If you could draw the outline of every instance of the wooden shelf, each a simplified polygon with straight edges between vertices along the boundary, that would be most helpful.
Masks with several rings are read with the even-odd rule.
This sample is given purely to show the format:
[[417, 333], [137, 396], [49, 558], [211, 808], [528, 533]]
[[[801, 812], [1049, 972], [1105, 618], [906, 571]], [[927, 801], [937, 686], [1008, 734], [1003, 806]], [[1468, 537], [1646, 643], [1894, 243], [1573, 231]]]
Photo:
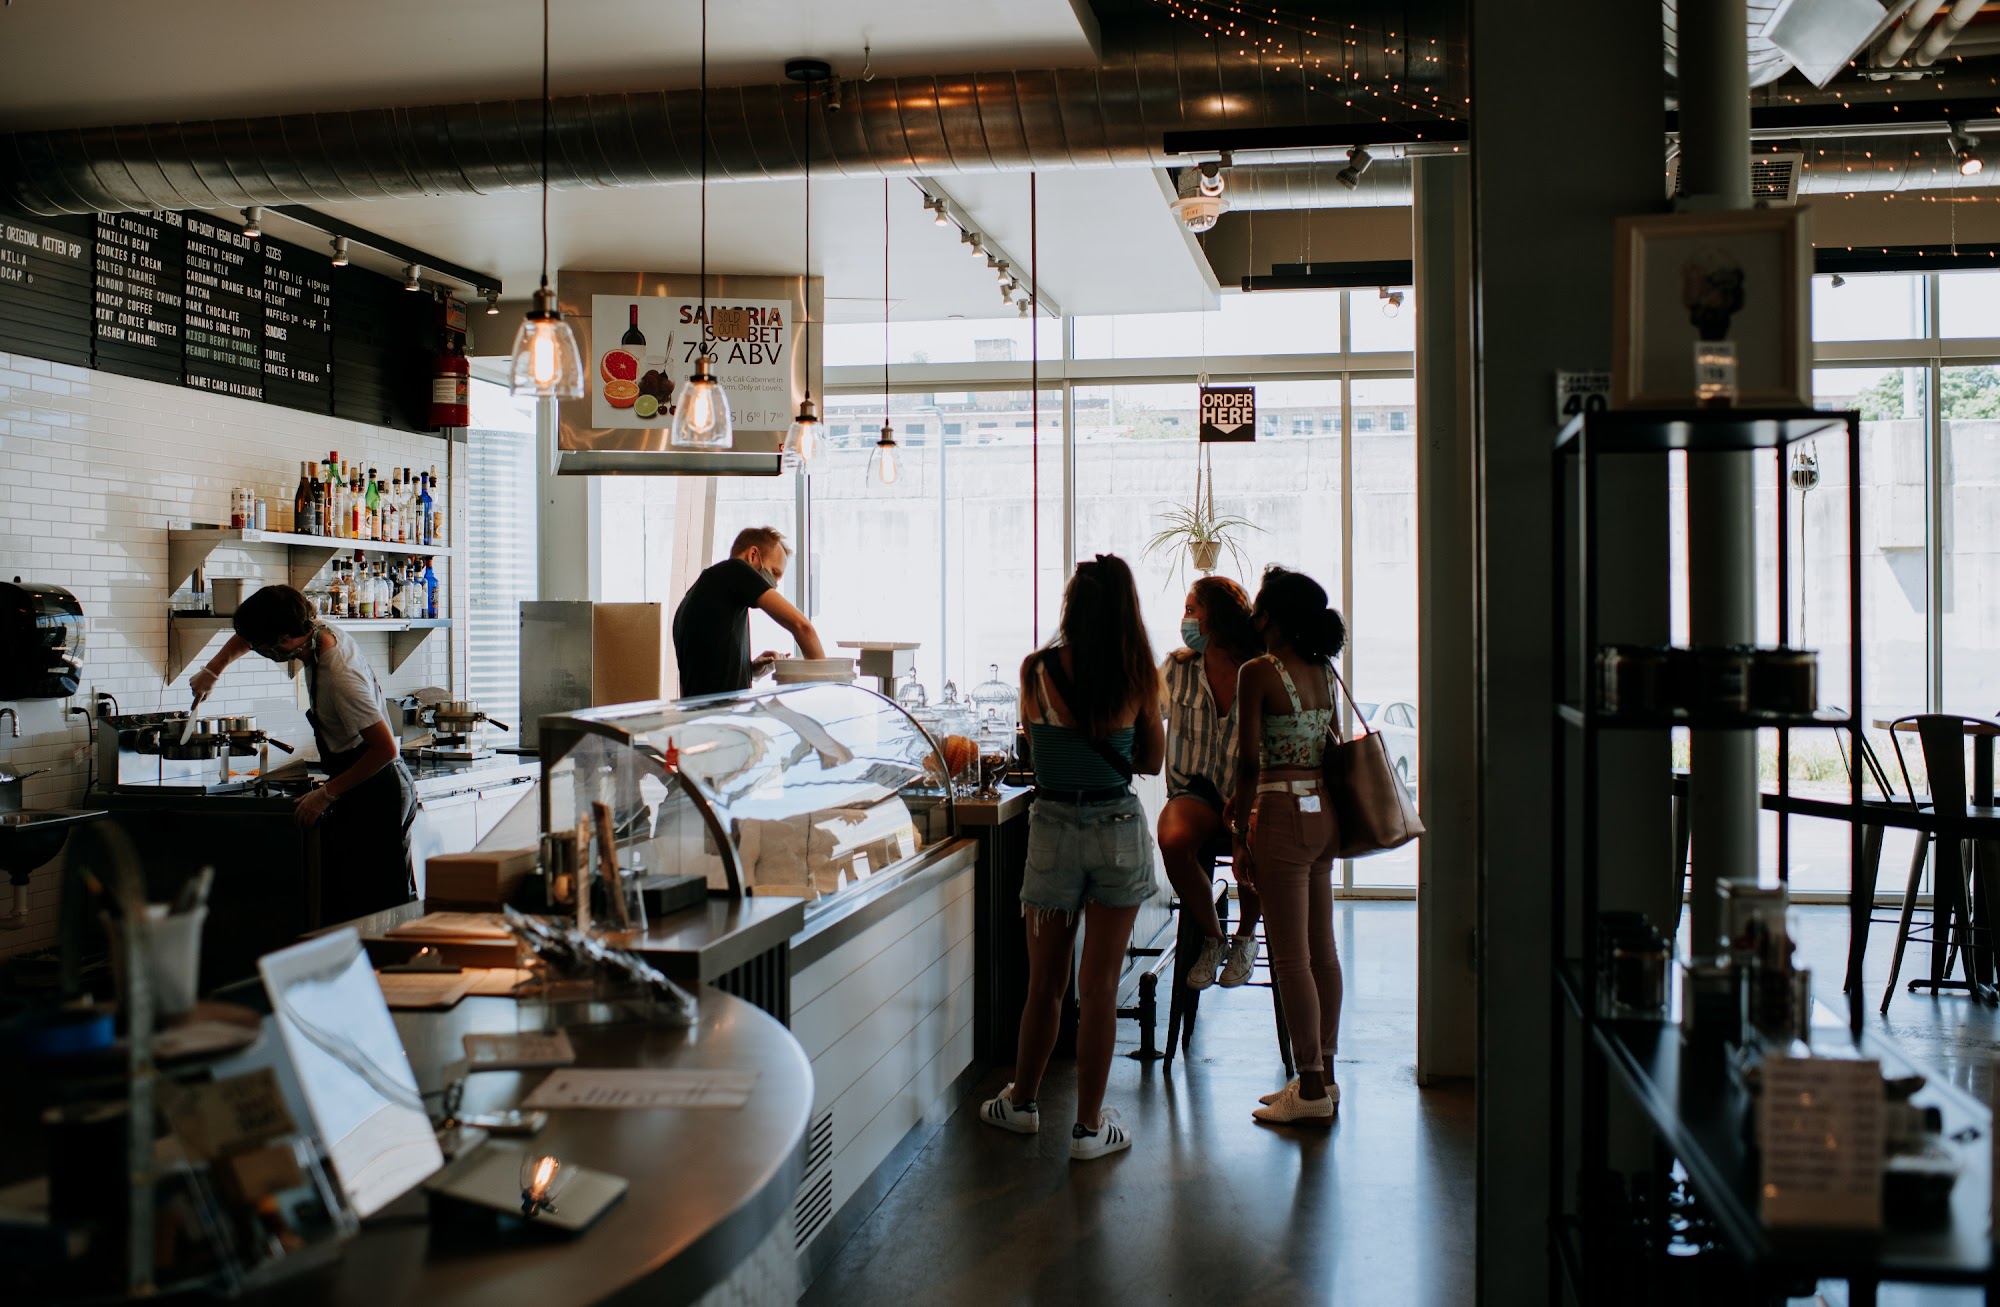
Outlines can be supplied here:
[[[390, 635], [390, 673], [398, 672], [408, 660], [436, 631], [451, 629], [451, 620], [442, 618], [334, 619], [325, 619], [328, 625], [358, 634], [379, 633]], [[217, 632], [233, 631], [233, 619], [208, 615], [187, 615], [169, 614], [169, 661], [167, 678], [170, 684], [184, 673]]]
[[175, 592], [190, 579], [196, 569], [203, 567], [215, 549], [224, 545], [285, 547], [288, 552], [288, 581], [302, 590], [330, 560], [338, 554], [357, 551], [372, 555], [395, 556], [452, 557], [452, 547], [403, 544], [204, 525], [168, 531], [169, 555], [168, 593]]

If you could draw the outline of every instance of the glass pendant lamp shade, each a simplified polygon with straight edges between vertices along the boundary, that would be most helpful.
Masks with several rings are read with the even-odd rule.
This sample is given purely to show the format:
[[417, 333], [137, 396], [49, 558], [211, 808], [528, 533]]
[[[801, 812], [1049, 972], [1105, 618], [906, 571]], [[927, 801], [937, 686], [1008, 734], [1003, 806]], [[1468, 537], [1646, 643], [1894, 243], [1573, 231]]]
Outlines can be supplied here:
[[535, 307], [525, 316], [514, 343], [510, 390], [515, 395], [529, 394], [540, 398], [579, 399], [586, 392], [580, 351], [574, 333], [555, 306], [553, 294], [545, 283], [535, 294]]
[[893, 427], [885, 421], [876, 447], [871, 456], [871, 474], [884, 486], [896, 484], [900, 471], [899, 451]]
[[697, 360], [695, 373], [688, 381], [678, 399], [670, 434], [670, 445], [675, 448], [711, 449], [732, 447], [733, 441], [733, 423], [728, 399], [722, 387], [712, 374], [708, 357], [704, 355]]
[[810, 465], [817, 458], [821, 446], [822, 426], [813, 401], [809, 398], [802, 401], [799, 411], [787, 432], [784, 449], [802, 465]]

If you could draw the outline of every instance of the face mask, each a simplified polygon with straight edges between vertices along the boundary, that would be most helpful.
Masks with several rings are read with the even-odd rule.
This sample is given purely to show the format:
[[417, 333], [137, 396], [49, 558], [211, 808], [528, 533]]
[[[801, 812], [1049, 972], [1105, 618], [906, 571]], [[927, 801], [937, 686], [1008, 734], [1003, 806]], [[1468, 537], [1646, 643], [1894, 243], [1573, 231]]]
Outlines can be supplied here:
[[1193, 618], [1184, 618], [1181, 623], [1181, 635], [1184, 643], [1192, 652], [1203, 653], [1209, 644], [1208, 637], [1201, 631], [1199, 621]]
[[755, 567], [755, 571], [769, 586], [775, 589], [779, 587], [779, 578], [768, 569], [763, 567]]

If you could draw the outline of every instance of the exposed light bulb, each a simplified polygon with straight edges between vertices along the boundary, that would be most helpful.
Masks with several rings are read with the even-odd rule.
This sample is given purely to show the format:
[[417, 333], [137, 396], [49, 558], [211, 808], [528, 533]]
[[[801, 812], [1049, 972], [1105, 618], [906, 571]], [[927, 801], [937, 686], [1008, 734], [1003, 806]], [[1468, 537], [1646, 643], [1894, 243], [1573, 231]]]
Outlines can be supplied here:
[[670, 435], [670, 445], [682, 448], [729, 448], [733, 443], [733, 422], [729, 401], [720, 384], [712, 374], [710, 357], [704, 353], [697, 359], [695, 373], [688, 381], [678, 400]]
[[580, 399], [585, 393], [581, 357], [574, 333], [555, 305], [553, 291], [545, 284], [535, 293], [534, 308], [525, 316], [516, 337], [510, 374], [510, 391], [515, 394], [530, 394], [539, 398]]
[[567, 1189], [576, 1172], [552, 1155], [535, 1156], [531, 1153], [523, 1158], [519, 1173], [522, 1213], [524, 1217], [532, 1217], [541, 1212], [557, 1213], [556, 1200]]
[[801, 465], [810, 465], [818, 456], [822, 445], [821, 432], [822, 425], [813, 401], [809, 397], [802, 401], [799, 411], [787, 432], [785, 450], [794, 456]]
[[893, 426], [885, 420], [872, 460], [878, 481], [884, 486], [895, 484], [900, 474], [899, 461]]
[[349, 265], [349, 239], [344, 236], [337, 236], [332, 238], [331, 245], [333, 256], [331, 260], [331, 267], [344, 267]]
[[559, 374], [558, 351], [552, 334], [545, 325], [537, 325], [532, 344], [531, 377], [538, 389], [552, 388]]

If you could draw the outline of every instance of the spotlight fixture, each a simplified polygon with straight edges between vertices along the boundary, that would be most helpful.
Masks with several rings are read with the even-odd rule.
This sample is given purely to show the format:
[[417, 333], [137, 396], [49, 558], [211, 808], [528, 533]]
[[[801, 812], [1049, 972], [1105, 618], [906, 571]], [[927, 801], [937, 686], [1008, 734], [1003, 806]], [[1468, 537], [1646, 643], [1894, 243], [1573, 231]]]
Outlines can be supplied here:
[[409, 292], [416, 292], [421, 290], [420, 270], [417, 264], [412, 263], [405, 266], [404, 275], [403, 289]]
[[1336, 180], [1347, 189], [1356, 189], [1362, 176], [1374, 161], [1363, 146], [1357, 145], [1348, 152], [1348, 166], [1340, 170], [1336, 175]]
[[1027, 297], [1023, 297], [1016, 301], [1018, 313], [1018, 316], [1024, 319], [1029, 317], [1031, 312], [1031, 299]]
[[1017, 287], [1012, 281], [1001, 283], [1000, 290], [1002, 304], [1010, 306], [1014, 303], [1014, 293]]
[[1969, 177], [1979, 175], [1983, 170], [1983, 158], [1976, 148], [1980, 138], [1969, 133], [1962, 123], [1951, 123], [1949, 127], [1949, 141], [1957, 161], [1960, 174]]
[[984, 258], [985, 252], [979, 234], [968, 229], [961, 232], [961, 243], [966, 246], [973, 258]]
[[344, 267], [349, 265], [349, 239], [344, 236], [334, 236], [330, 242], [332, 251], [331, 267]]
[[1846, 279], [1841, 275], [1837, 273], [1831, 276], [1829, 285], [1833, 288], [1840, 288], [1846, 284]]
[[262, 209], [256, 206], [251, 206], [242, 210], [244, 225], [243, 235], [253, 239], [262, 237], [261, 223]]
[[926, 195], [924, 202], [925, 209], [933, 214], [932, 221], [935, 226], [944, 227], [951, 225], [951, 220], [947, 213], [943, 198]]
[[1226, 180], [1220, 171], [1220, 162], [1201, 164], [1198, 185], [1199, 194], [1211, 198], [1220, 197], [1226, 188]]
[[486, 315], [497, 315], [499, 311], [499, 292], [495, 290], [488, 290], [483, 293], [487, 303]]
[[1391, 290], [1382, 287], [1378, 292], [1378, 298], [1383, 301], [1382, 306], [1382, 313], [1387, 317], [1393, 318], [1398, 316], [1404, 301], [1404, 293], [1400, 290]]

